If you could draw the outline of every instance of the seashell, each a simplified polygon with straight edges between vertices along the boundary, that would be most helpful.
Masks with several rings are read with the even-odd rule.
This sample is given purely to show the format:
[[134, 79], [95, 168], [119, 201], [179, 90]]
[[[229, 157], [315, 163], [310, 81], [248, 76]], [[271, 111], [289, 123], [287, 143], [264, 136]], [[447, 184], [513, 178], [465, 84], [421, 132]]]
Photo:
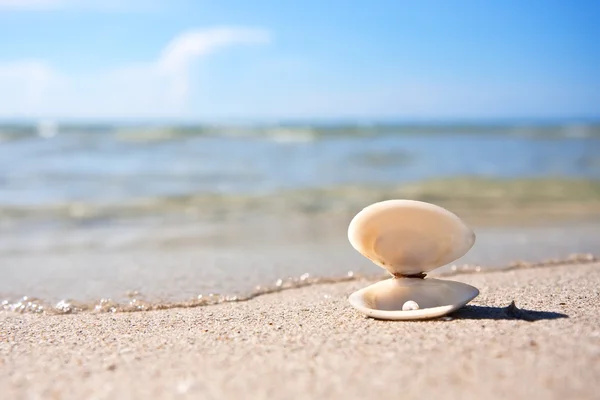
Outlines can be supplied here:
[[475, 243], [475, 234], [459, 217], [444, 208], [428, 203], [410, 200], [387, 200], [367, 206], [353, 218], [348, 229], [348, 238], [354, 248], [377, 265], [387, 270], [393, 277], [366, 287], [352, 294], [349, 298], [350, 304], [361, 312], [373, 318], [395, 320], [425, 319], [438, 317], [449, 313], [465, 305], [479, 294], [478, 288], [463, 283], [447, 280], [425, 278], [425, 273], [450, 263], [466, 254]]

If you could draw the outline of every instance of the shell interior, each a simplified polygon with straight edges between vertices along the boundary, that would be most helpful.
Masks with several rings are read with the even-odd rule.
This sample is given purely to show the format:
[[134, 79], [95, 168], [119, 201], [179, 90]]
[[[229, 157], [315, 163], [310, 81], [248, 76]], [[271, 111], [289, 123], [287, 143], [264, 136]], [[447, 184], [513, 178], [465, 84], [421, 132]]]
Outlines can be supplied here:
[[413, 275], [429, 271], [450, 263], [463, 256], [475, 243], [475, 234], [459, 217], [444, 208], [424, 202], [408, 200], [389, 200], [370, 205], [358, 213], [351, 222], [348, 229], [348, 238], [353, 247], [376, 264], [386, 269], [394, 275]]

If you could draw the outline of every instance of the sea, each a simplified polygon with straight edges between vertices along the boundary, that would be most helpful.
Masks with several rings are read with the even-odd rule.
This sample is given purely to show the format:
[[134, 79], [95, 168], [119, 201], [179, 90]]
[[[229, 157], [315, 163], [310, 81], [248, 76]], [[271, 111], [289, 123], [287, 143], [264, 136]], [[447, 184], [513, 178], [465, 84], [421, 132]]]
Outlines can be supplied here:
[[[345, 234], [350, 217], [372, 202], [394, 197], [413, 198], [476, 211], [479, 218], [500, 208], [502, 223], [476, 223], [477, 243], [470, 253], [457, 263], [474, 269], [499, 268], [519, 259], [534, 263], [550, 258], [565, 258], [574, 253], [598, 253], [600, 248], [600, 224], [594, 212], [600, 203], [600, 121], [574, 120], [558, 121], [327, 123], [80, 123], [44, 120], [0, 123], [0, 300], [6, 309], [37, 312], [51, 310], [120, 310], [132, 301], [141, 310], [168, 304], [199, 304], [227, 299], [238, 301], [256, 292], [330, 279], [347, 279], [379, 270], [352, 249]], [[539, 211], [543, 224], [525, 224], [524, 210]], [[555, 218], [566, 209], [579, 218]], [[457, 265], [444, 267], [447, 272]]]

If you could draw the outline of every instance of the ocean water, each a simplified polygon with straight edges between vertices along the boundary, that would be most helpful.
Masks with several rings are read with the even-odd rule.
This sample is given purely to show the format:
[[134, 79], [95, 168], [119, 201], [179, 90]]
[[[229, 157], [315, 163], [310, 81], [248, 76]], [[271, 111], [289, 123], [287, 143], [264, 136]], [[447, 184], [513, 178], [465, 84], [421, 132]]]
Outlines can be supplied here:
[[600, 125], [518, 126], [386, 126], [364, 127], [357, 126], [305, 127], [292, 126], [272, 127], [162, 127], [64, 126], [43, 124], [29, 127], [0, 126], [0, 206], [35, 206], [74, 202], [105, 202], [118, 203], [141, 198], [160, 198], [199, 194], [264, 195], [287, 189], [308, 189], [347, 184], [400, 184], [434, 178], [469, 176], [508, 178], [546, 177], [599, 179], [600, 175]]
[[578, 221], [549, 221], [543, 228], [520, 226], [520, 216], [500, 227], [478, 226], [478, 244], [461, 262], [500, 267], [515, 259], [536, 260], [565, 257], [574, 252], [596, 252], [600, 245], [600, 223], [585, 210], [597, 210], [600, 199], [600, 124], [587, 123], [485, 124], [277, 125], [264, 126], [236, 125], [61, 125], [49, 121], [35, 124], [0, 124], [0, 296], [10, 304], [22, 296], [32, 296], [51, 303], [67, 298], [93, 303], [99, 299], [123, 299], [128, 291], [142, 292], [148, 301], [182, 301], [211, 293], [242, 294], [289, 276], [336, 277], [375, 270], [348, 246], [345, 230], [352, 215], [370, 202], [394, 196], [415, 197], [485, 215], [488, 210], [525, 207], [530, 213], [567, 210], [579, 216]]

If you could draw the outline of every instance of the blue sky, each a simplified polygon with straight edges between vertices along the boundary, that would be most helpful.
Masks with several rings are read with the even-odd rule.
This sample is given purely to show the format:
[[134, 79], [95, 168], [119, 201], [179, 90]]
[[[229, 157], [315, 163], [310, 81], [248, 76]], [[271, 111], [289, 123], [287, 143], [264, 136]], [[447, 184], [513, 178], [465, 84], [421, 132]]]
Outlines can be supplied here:
[[347, 1], [187, 0], [0, 0], [0, 118], [131, 119], [179, 119], [208, 120], [230, 118], [258, 120], [318, 118], [330, 119], [529, 118], [600, 117], [600, 26], [596, 19], [600, 12], [599, 2], [538, 0], [389, 1], [353, 2]]

